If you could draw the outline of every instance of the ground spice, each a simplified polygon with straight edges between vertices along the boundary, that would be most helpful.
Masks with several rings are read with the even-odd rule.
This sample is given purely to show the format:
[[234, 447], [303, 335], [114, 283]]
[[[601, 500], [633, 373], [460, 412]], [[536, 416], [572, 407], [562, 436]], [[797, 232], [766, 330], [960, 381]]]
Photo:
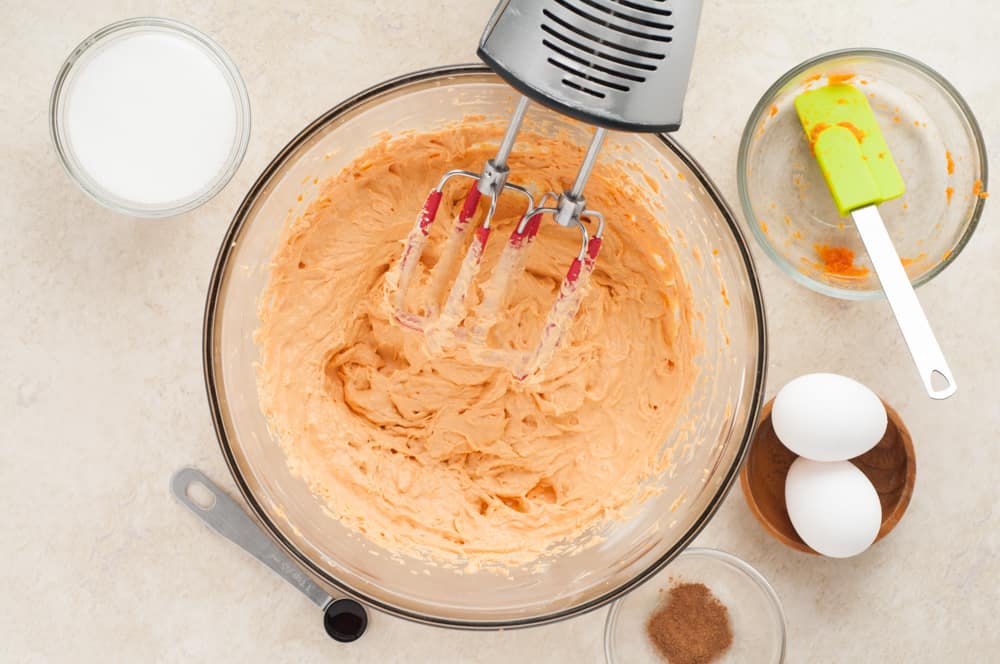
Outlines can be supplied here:
[[658, 653], [670, 664], [708, 664], [715, 661], [731, 647], [733, 636], [728, 609], [718, 600], [707, 586], [701, 583], [678, 583], [671, 587], [661, 606], [650, 617], [646, 626], [647, 634]]

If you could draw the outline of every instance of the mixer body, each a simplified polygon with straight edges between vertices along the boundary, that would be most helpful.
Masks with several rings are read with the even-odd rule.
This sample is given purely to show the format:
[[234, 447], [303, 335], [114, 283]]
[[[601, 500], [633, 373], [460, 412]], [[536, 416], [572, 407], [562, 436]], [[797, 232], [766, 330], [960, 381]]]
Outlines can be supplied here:
[[[584, 189], [609, 129], [644, 132], [671, 132], [680, 126], [701, 6], [700, 0], [505, 0], [495, 10], [481, 39], [477, 55], [522, 95], [495, 158], [487, 161], [481, 172], [450, 171], [429, 195], [403, 250], [394, 302], [396, 319], [403, 325], [425, 331], [432, 351], [461, 338], [476, 348], [474, 354], [482, 363], [506, 366], [521, 380], [537, 374], [551, 357], [580, 306], [603, 241], [604, 217], [599, 211], [588, 208]], [[580, 231], [581, 247], [569, 266], [536, 348], [521, 353], [487, 348], [484, 342], [510, 294], [512, 272], [523, 268], [525, 256], [544, 217]], [[528, 188], [508, 182], [507, 161], [530, 100], [597, 127], [571, 187], [561, 193], [545, 192], [537, 206]], [[461, 247], [468, 247], [442, 310], [438, 310], [433, 297], [420, 314], [405, 310], [403, 304], [437, 211], [445, 182], [455, 175], [475, 179], [445, 246], [443, 266], [432, 279], [431, 294], [443, 292], [442, 276]], [[469, 333], [456, 334], [467, 316], [466, 293], [478, 273], [499, 196], [506, 188], [527, 197], [528, 207], [509, 238], [496, 268], [485, 287], [487, 296]], [[488, 213], [470, 242], [465, 238], [481, 197], [489, 198]]]
[[642, 132], [667, 132], [679, 129], [701, 10], [701, 0], [506, 0], [497, 7], [482, 37], [477, 55], [510, 85], [534, 101], [589, 124], [618, 130]]

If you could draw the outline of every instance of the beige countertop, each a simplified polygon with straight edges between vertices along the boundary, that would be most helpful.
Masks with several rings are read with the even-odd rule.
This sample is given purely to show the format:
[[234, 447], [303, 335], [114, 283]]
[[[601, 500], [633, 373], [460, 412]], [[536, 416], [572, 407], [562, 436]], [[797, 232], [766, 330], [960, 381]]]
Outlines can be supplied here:
[[[202, 306], [216, 250], [234, 210], [258, 172], [293, 134], [328, 107], [372, 83], [419, 68], [474, 59], [474, 46], [493, 0], [264, 2], [4, 2], [0, 110], [3, 195], [0, 199], [0, 421], [7, 422], [0, 450], [0, 485], [7, 514], [0, 526], [0, 660], [7, 662], [216, 662], [601, 662], [604, 609], [554, 626], [504, 633], [467, 633], [434, 629], [375, 614], [367, 635], [354, 645], [335, 644], [322, 631], [320, 614], [302, 595], [192, 518], [167, 493], [172, 470], [193, 463], [234, 492], [217, 447], [204, 395], [200, 349]], [[870, 385], [898, 409], [912, 431], [918, 455], [918, 480], [910, 510], [891, 536], [860, 557], [837, 562], [795, 553], [768, 539], [735, 490], [696, 544], [729, 550], [753, 564], [773, 583], [787, 611], [790, 662], [987, 662], [1000, 653], [1000, 495], [995, 477], [1000, 469], [1000, 364], [996, 328], [1000, 323], [999, 202], [990, 201], [974, 240], [954, 265], [919, 293], [960, 384], [958, 395], [944, 403], [930, 402], [923, 393], [885, 304], [851, 304], [821, 297], [792, 283], [754, 247], [766, 299], [770, 335], [769, 396], [790, 377], [817, 369], [846, 373]], [[183, 19], [222, 42], [242, 71], [250, 92], [255, 121], [249, 151], [232, 183], [204, 208], [170, 220], [137, 222], [93, 204], [62, 172], [48, 138], [47, 105], [51, 82], [63, 59], [85, 35], [108, 22], [145, 13]], [[867, 45], [900, 50], [926, 62], [952, 80], [978, 114], [995, 164], [1000, 164], [1000, 41], [992, 5], [979, 0], [807, 3], [791, 0], [707, 0], [680, 140], [715, 179], [731, 204], [736, 204], [735, 162], [739, 133], [754, 102], [775, 77], [808, 56], [839, 47]]]

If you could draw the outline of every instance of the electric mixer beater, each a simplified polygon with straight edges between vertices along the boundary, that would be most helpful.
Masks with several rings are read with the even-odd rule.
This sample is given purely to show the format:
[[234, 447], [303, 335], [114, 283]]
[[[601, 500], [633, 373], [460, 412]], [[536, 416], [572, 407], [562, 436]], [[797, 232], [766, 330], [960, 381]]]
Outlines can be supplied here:
[[[579, 307], [599, 253], [604, 231], [604, 218], [598, 211], [587, 208], [584, 189], [609, 129], [639, 132], [669, 132], [679, 129], [701, 7], [701, 0], [506, 0], [495, 9], [481, 39], [478, 55], [492, 70], [522, 94], [496, 154], [478, 173], [456, 169], [445, 174], [427, 199], [405, 244], [392, 302], [396, 319], [403, 325], [424, 331], [433, 346], [445, 343], [442, 339], [466, 338], [476, 350], [474, 355], [485, 363], [509, 367], [519, 379], [531, 375], [548, 361]], [[535, 349], [523, 352], [487, 348], [485, 340], [508, 295], [511, 278], [524, 265], [524, 255], [546, 214], [562, 227], [576, 227], [581, 235], [581, 247], [567, 271]], [[510, 173], [507, 163], [530, 100], [597, 127], [571, 188], [560, 194], [544, 193], [537, 205], [529, 189], [507, 181]], [[430, 299], [422, 314], [405, 310], [405, 301], [442, 198], [444, 185], [456, 176], [474, 179], [446, 241], [438, 264], [450, 265], [467, 242], [467, 235], [482, 196], [490, 198], [489, 207], [468, 248], [442, 308], [437, 309], [438, 294], [443, 294], [447, 270], [438, 270], [431, 276]], [[526, 199], [526, 208], [484, 287], [475, 323], [456, 334], [466, 315], [466, 295], [477, 275], [500, 194], [512, 192]], [[596, 226], [592, 236], [584, 220]]]

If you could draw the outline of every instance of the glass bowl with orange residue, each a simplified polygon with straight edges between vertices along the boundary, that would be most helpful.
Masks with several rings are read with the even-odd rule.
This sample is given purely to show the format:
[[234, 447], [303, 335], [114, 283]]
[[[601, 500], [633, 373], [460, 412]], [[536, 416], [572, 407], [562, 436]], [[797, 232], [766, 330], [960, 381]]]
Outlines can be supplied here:
[[792, 68], [767, 90], [752, 112], [742, 135], [738, 159], [738, 183], [742, 207], [749, 226], [766, 253], [796, 281], [822, 294], [849, 300], [875, 299], [883, 296], [871, 263], [849, 217], [840, 217], [800, 124], [793, 101], [802, 92], [834, 82], [853, 84], [866, 93], [907, 188], [904, 196], [878, 206], [884, 221], [914, 286], [925, 284], [953, 261], [972, 237], [987, 198], [987, 161], [983, 137], [973, 113], [958, 91], [938, 73], [921, 62], [896, 52], [872, 49], [849, 49], [823, 54]]

